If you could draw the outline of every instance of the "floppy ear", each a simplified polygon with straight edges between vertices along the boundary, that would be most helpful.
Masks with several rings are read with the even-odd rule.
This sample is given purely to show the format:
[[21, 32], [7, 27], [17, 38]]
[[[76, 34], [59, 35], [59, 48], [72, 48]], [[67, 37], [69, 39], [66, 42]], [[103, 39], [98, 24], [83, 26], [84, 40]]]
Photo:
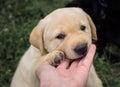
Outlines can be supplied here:
[[88, 14], [86, 14], [90, 25], [92, 37], [93, 40], [97, 40], [96, 28], [94, 23], [93, 22], [91, 18]]
[[41, 55], [44, 55], [46, 52], [44, 47], [43, 34], [44, 31], [43, 26], [41, 22], [41, 20], [37, 25], [32, 31], [30, 37], [30, 43], [37, 48], [40, 49], [41, 53]]

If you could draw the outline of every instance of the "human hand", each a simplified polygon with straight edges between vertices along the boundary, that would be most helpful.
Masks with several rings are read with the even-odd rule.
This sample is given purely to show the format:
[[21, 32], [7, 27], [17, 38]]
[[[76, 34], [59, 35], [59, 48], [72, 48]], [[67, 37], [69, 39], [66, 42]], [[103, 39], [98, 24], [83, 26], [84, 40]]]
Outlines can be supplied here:
[[52, 66], [47, 62], [45, 62], [41, 64], [38, 67], [36, 71], [36, 73], [40, 81], [40, 87], [84, 87], [86, 86], [86, 82], [88, 77], [89, 70], [92, 63], [96, 48], [96, 46], [95, 45], [91, 45], [89, 50], [86, 56], [82, 59], [80, 61], [78, 60], [73, 61], [71, 65], [69, 67], [70, 60], [67, 59], [63, 61], [62, 62], [58, 67], [54, 67]]

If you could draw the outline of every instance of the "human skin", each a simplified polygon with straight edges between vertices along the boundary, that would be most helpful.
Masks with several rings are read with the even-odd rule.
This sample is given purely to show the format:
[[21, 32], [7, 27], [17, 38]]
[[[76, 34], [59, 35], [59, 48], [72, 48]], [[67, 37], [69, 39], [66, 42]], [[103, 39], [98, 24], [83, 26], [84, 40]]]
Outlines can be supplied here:
[[39, 65], [36, 70], [36, 74], [38, 77], [40, 81], [40, 87], [85, 87], [86, 85], [87, 80], [89, 71], [93, 60], [94, 55], [96, 50], [96, 46], [92, 44], [90, 47], [86, 56], [80, 60], [77, 60], [73, 61], [71, 65], [69, 67], [70, 61], [69, 59], [66, 59], [63, 61], [61, 63], [58, 67], [55, 67], [51, 65], [47, 62], [45, 62]]

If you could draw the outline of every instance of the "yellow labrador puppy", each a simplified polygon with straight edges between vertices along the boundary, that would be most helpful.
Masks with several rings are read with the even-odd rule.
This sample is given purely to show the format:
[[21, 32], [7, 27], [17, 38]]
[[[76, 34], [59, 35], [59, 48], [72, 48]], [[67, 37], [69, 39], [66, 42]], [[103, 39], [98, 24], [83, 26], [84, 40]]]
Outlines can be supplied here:
[[[20, 62], [12, 80], [11, 87], [39, 87], [39, 81], [36, 76], [35, 74], [35, 70], [38, 64], [42, 63], [43, 61], [47, 61], [51, 64], [55, 66], [57, 66], [60, 62], [62, 60], [65, 58], [68, 58], [72, 60], [74, 59], [81, 58], [87, 53], [87, 51], [89, 48], [92, 39], [97, 40], [96, 31], [95, 25], [94, 24], [91, 19], [82, 9], [78, 8], [62, 8], [54, 11], [47, 16], [39, 22], [35, 28], [33, 30], [30, 36], [30, 39], [31, 45], [22, 58]], [[89, 79], [88, 77], [87, 87], [103, 87], [101, 81], [98, 77], [93, 66], [92, 66], [89, 73]]]

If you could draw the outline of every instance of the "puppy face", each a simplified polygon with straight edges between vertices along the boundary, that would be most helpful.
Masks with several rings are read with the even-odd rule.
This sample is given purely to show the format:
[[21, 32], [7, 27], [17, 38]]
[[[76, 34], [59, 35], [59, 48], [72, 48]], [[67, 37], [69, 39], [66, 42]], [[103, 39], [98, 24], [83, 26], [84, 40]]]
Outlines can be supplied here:
[[31, 34], [30, 39], [31, 44], [38, 48], [42, 51], [43, 55], [45, 52], [45, 51], [50, 52], [54, 50], [59, 50], [63, 51], [66, 55], [67, 58], [72, 59], [76, 59], [81, 57], [85, 55], [86, 54], [92, 39], [96, 40], [97, 39], [96, 34], [96, 30], [94, 25], [91, 19], [84, 11], [79, 8], [64, 8], [56, 10], [47, 16], [42, 20], [40, 22], [33, 30]]

